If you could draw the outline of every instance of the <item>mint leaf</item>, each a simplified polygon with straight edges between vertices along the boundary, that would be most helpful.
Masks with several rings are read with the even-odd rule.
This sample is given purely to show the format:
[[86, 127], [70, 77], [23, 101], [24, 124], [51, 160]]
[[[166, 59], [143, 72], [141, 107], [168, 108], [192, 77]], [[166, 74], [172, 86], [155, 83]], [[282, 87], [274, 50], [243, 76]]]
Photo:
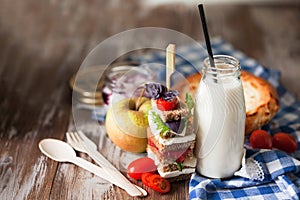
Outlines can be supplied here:
[[152, 113], [152, 119], [155, 124], [156, 124], [156, 128], [159, 130], [161, 130], [161, 136], [164, 137], [166, 136], [169, 131], [170, 133], [170, 128], [167, 126], [166, 126], [157, 113], [153, 112]]
[[177, 166], [177, 169], [180, 171], [182, 171], [182, 163], [180, 162], [176, 162]]
[[185, 125], [186, 127], [189, 121], [189, 118], [193, 116], [192, 113], [192, 109], [193, 109], [195, 104], [193, 99], [191, 95], [188, 93], [186, 93], [186, 98], [185, 102], [189, 110], [189, 115], [186, 119], [185, 117]]
[[194, 101], [192, 97], [189, 93], [186, 93], [186, 104], [191, 114], [191, 111], [194, 107]]

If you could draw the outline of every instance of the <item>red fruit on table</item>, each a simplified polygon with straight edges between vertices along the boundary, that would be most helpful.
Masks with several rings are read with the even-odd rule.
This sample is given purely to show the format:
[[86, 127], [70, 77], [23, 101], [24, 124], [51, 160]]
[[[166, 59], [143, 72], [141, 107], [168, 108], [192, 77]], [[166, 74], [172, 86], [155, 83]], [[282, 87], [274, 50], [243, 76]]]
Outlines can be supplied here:
[[288, 153], [292, 153], [296, 151], [298, 147], [298, 145], [296, 139], [291, 135], [287, 133], [281, 132], [274, 134], [272, 142], [273, 142], [273, 147], [286, 152]]
[[148, 172], [152, 173], [156, 172], [157, 168], [155, 164], [153, 159], [147, 157], [143, 157], [135, 160], [130, 163], [127, 168], [127, 172], [128, 176], [132, 178], [137, 180], [141, 180], [141, 177], [143, 173], [147, 173]]
[[169, 181], [157, 174], [153, 174], [155, 175], [150, 176], [150, 188], [151, 188], [156, 191], [163, 194], [169, 192], [171, 187]]
[[256, 130], [252, 132], [250, 138], [250, 143], [253, 148], [266, 149], [272, 149], [272, 138], [269, 133], [264, 130]]
[[152, 173], [144, 173], [141, 175], [141, 179], [144, 184], [149, 187], [150, 187], [150, 177], [154, 174]]
[[158, 192], [162, 194], [169, 192], [171, 187], [170, 182], [164, 178], [157, 174], [146, 173], [142, 175], [142, 181], [145, 185]]
[[162, 98], [160, 98], [156, 100], [157, 107], [159, 110], [166, 111], [173, 110], [177, 108], [178, 103], [178, 99], [176, 98], [174, 98], [170, 100], [165, 100]]

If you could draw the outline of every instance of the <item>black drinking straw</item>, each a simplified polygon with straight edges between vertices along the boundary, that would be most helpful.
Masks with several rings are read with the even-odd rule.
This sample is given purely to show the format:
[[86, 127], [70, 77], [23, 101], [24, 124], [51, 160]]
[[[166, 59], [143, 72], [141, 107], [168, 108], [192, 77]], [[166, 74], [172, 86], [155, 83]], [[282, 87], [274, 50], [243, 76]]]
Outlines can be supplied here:
[[199, 4], [198, 6], [201, 19], [202, 23], [203, 30], [205, 38], [205, 40], [206, 44], [209, 57], [210, 64], [212, 68], [215, 68], [215, 66], [212, 50], [208, 32], [206, 20], [204, 11], [203, 4]]

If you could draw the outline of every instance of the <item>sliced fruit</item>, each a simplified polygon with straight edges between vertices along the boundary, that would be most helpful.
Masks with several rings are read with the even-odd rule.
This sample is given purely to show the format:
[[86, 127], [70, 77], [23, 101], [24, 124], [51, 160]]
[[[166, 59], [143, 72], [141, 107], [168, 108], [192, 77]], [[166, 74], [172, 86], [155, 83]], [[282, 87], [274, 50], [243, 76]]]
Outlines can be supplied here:
[[149, 187], [150, 187], [150, 177], [154, 174], [152, 173], [144, 173], [141, 175], [141, 179], [144, 184]]
[[169, 192], [171, 188], [171, 186], [169, 182], [169, 181], [157, 174], [155, 174], [151, 175], [148, 179], [149, 179], [149, 187], [158, 192], [162, 194]]

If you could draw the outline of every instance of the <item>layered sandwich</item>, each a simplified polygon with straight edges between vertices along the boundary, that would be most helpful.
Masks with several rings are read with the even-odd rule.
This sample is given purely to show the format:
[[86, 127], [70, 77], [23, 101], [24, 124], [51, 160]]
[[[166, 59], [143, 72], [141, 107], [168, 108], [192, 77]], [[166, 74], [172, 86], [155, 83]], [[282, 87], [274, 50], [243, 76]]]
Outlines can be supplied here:
[[158, 168], [158, 172], [162, 177], [169, 178], [176, 180], [186, 179], [195, 171], [196, 163], [196, 159], [194, 155], [194, 149], [196, 136], [194, 132], [192, 121], [193, 121], [193, 116], [194, 102], [191, 96], [187, 94], [185, 100], [181, 100], [178, 96], [179, 92], [175, 90], [169, 90], [164, 86], [158, 83], [150, 83], [146, 85], [146, 95], [151, 98], [152, 109], [149, 111], [148, 116], [149, 127], [147, 131], [148, 141], [147, 150], [148, 156], [154, 160]]

